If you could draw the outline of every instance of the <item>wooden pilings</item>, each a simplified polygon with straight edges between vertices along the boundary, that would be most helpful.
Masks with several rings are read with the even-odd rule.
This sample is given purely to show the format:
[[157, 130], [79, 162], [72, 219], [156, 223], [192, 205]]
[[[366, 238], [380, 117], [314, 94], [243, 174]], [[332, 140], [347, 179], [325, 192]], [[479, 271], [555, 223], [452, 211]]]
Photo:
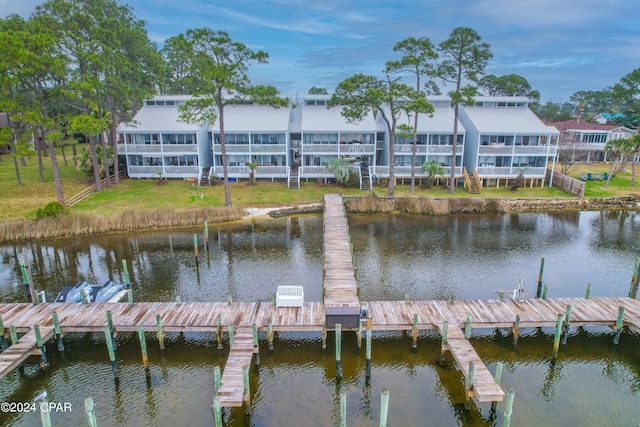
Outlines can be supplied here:
[[59, 324], [58, 316], [56, 311], [52, 312], [52, 317], [54, 328], [54, 332], [56, 337], [57, 343], [57, 347], [60, 352], [64, 351], [64, 344], [62, 339], [60, 323]]
[[472, 326], [471, 328], [472, 316], [470, 312], [469, 314], [468, 312], [467, 317], [465, 324], [465, 330], [464, 335], [466, 339], [469, 339], [471, 336]]
[[112, 319], [112, 314], [110, 310], [106, 312], [107, 326], [107, 328], [109, 332], [109, 339], [111, 340], [114, 350], [117, 346], [117, 344], [115, 340], [115, 331]]
[[138, 332], [141, 350], [142, 356], [142, 360], [145, 371], [146, 376], [150, 378], [150, 372], [146, 341], [145, 332], [143, 326], [138, 326]]
[[565, 317], [564, 322], [564, 329], [562, 334], [561, 343], [564, 345], [566, 345], [567, 340], [570, 327], [571, 319], [571, 313], [572, 307], [571, 305], [567, 305]]
[[[274, 336], [273, 329], [273, 321], [272, 317], [269, 317], [268, 321], [267, 332], [268, 349], [272, 351], [274, 347], [273, 344], [273, 340]], [[325, 348], [326, 346], [326, 335], [325, 337]]]
[[220, 398], [216, 393], [213, 397], [213, 399], [212, 410], [216, 427], [223, 427], [222, 414], [222, 410], [220, 402]]
[[219, 351], [223, 348], [222, 341], [222, 332], [221, 317], [219, 314], [216, 318], [216, 333], [217, 347]]
[[444, 320], [442, 330], [442, 335], [441, 350], [439, 362], [442, 366], [444, 364], [445, 360], [445, 355], [446, 351], [448, 348], [447, 338], [448, 332], [448, 322]]
[[543, 277], [544, 265], [545, 258], [543, 257], [542, 256], [541, 261], [539, 275], [537, 287], [536, 298], [540, 298], [542, 290], [542, 281]]
[[220, 366], [216, 365], [215, 367], [214, 365], [214, 383], [215, 391], [219, 390], [221, 385], [221, 371]]
[[197, 262], [198, 256], [198, 235], [196, 234], [193, 235], [194, 249], [194, 256]]
[[618, 314], [615, 326], [613, 342], [616, 346], [619, 342], [620, 336], [622, 332], [623, 324], [624, 310], [624, 306], [619, 306]]
[[417, 348], [418, 330], [418, 314], [414, 314], [413, 320], [412, 333], [412, 347], [413, 349]]
[[244, 390], [244, 394], [243, 399], [246, 403], [250, 401], [250, 388], [249, 371], [249, 367], [245, 365], [245, 366], [242, 367], [243, 378]]
[[465, 408], [468, 409], [470, 408], [472, 399], [472, 390], [475, 371], [475, 365], [472, 360], [469, 364], [469, 370], [465, 385]]
[[85, 403], [85, 410], [89, 427], [97, 427], [97, 421], [95, 411], [95, 405], [93, 397], [89, 396], [89, 397], [85, 398], [84, 405]]
[[252, 326], [253, 340], [254, 348], [255, 360], [254, 362], [256, 367], [259, 367], [260, 363], [259, 345], [257, 324], [253, 323]]
[[22, 258], [23, 264], [20, 265], [24, 267], [23, 275], [27, 274], [26, 275], [28, 288], [32, 303], [37, 306], [37, 298], [32, 274], [29, 262], [28, 254], [26, 248], [22, 248]]
[[512, 410], [515, 393], [515, 389], [509, 389], [506, 396], [504, 413], [503, 414], [503, 427], [509, 427], [511, 422]]
[[[495, 381], [498, 385], [500, 384], [504, 365], [503, 362], [498, 362], [496, 365], [496, 369], [494, 377]], [[495, 411], [497, 407], [497, 401], [493, 401], [491, 404], [491, 411]]]
[[512, 333], [513, 337], [512, 339], [512, 343], [514, 346], [517, 345], [517, 340], [518, 342], [520, 324], [521, 318], [519, 314], [516, 317], [514, 325], [512, 328]]
[[321, 335], [322, 346], [322, 350], [323, 352], [326, 351], [327, 345], [327, 336], [328, 336], [326, 324], [327, 323], [323, 324]]
[[557, 358], [559, 346], [562, 330], [562, 326], [565, 314], [559, 313], [561, 314], [558, 314], [555, 332], [554, 339], [553, 349], [552, 354], [552, 359], [554, 362]]
[[585, 299], [589, 299], [590, 295], [591, 287], [591, 283], [587, 283], [586, 285], [585, 294]]
[[117, 365], [116, 360], [115, 353], [112, 336], [110, 331], [108, 327], [104, 327], [104, 332], [106, 343], [108, 350], [109, 357], [111, 364], [113, 374], [115, 379], [119, 378]]
[[541, 299], [546, 300], [547, 295], [548, 291], [548, 285], [545, 284], [543, 287], [541, 297]]
[[389, 393], [390, 393], [388, 389], [383, 389], [381, 395], [381, 399], [380, 422], [380, 427], [386, 427], [387, 425], [388, 412], [389, 400]]
[[341, 363], [341, 324], [337, 323], [335, 326], [335, 337], [336, 351], [336, 377], [341, 380], [343, 373]]
[[367, 320], [366, 341], [366, 376], [368, 379], [371, 375], [371, 361], [372, 339], [372, 318], [368, 316]]
[[634, 299], [637, 298], [638, 287], [640, 279], [640, 258], [636, 258], [636, 259], [632, 276], [630, 289], [629, 293], [629, 297]]
[[34, 325], [33, 330], [34, 328], [34, 332], [36, 339], [36, 346], [40, 349], [41, 353], [41, 360], [40, 367], [43, 368], [49, 366], [46, 355], [46, 348], [43, 343], [41, 335], [40, 326], [38, 325]]
[[0, 348], [1, 350], [5, 350], [8, 346], [8, 345], [5, 338], [5, 333], [6, 333], [4, 325], [3, 324], [2, 317], [0, 314]]
[[125, 286], [127, 289], [131, 287], [131, 282], [127, 264], [127, 262], [124, 258], [122, 261], [123, 273], [123, 275], [125, 283]]
[[340, 426], [342, 427], [346, 427], [347, 423], [346, 422], [347, 406], [346, 395], [346, 391], [345, 393], [344, 391], [340, 393]]
[[161, 317], [159, 314], [155, 316], [157, 317], [156, 318], [157, 336], [158, 338], [160, 350], [164, 350], [165, 348], [164, 339], [165, 335], [163, 329]]

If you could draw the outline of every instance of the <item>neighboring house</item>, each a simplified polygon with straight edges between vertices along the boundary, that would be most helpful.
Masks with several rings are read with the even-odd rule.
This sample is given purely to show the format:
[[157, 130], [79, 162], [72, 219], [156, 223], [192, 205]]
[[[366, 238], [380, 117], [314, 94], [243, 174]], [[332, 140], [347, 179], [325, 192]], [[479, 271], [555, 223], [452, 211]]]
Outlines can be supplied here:
[[[249, 162], [255, 162], [257, 166], [255, 173], [255, 178], [286, 179], [291, 161], [288, 157], [290, 111], [289, 107], [276, 108], [265, 105], [243, 104], [245, 105], [228, 105], [224, 109], [225, 144], [227, 159], [227, 170], [229, 178], [248, 178], [251, 170], [245, 165]], [[220, 131], [219, 117], [213, 125], [208, 128], [208, 139], [213, 149], [213, 159], [214, 173], [219, 179], [223, 177], [221, 146], [219, 141]]]
[[621, 119], [625, 117], [625, 115], [621, 113], [601, 113], [595, 116], [594, 116], [592, 120], [597, 123], [602, 125], [607, 124], [614, 124], [613, 122], [617, 119]]
[[359, 161], [361, 165], [379, 165], [382, 148], [383, 131], [376, 122], [374, 116], [371, 112], [362, 120], [356, 123], [348, 123], [341, 114], [342, 106], [328, 107], [329, 95], [305, 95], [302, 105], [293, 109], [290, 129], [292, 160], [300, 159], [300, 168], [299, 172], [302, 179], [330, 177], [334, 175], [326, 169], [332, 159], [340, 157], [347, 158], [355, 162]]
[[211, 166], [212, 158], [206, 127], [185, 123], [179, 119], [178, 107], [191, 97], [184, 95], [159, 95], [146, 102], [130, 123], [120, 123], [117, 130], [118, 136], [118, 154], [126, 157], [128, 175], [133, 178], [198, 178], [201, 168]]
[[[419, 114], [418, 119], [416, 158], [416, 176], [425, 175], [420, 170], [422, 164], [431, 161], [436, 161], [444, 168], [444, 177], [449, 177], [452, 160], [452, 151], [454, 112], [450, 104], [450, 98], [446, 96], [434, 96], [428, 98], [435, 110], [432, 116], [425, 114]], [[394, 174], [396, 178], [407, 178], [411, 176], [411, 170], [413, 143], [413, 135], [407, 138], [396, 136], [394, 151]], [[456, 166], [455, 177], [461, 177], [463, 161], [465, 133], [465, 129], [459, 120], [456, 153]], [[379, 176], [388, 177], [390, 165], [388, 147], [389, 135], [385, 131], [384, 156], [384, 167], [376, 166], [374, 173]], [[402, 114], [396, 125], [404, 124], [408, 125], [413, 129], [414, 119]], [[382, 118], [378, 116], [378, 123], [384, 127]], [[381, 129], [386, 130], [386, 126]]]
[[559, 132], [555, 127], [545, 125], [528, 107], [528, 97], [475, 97], [475, 106], [465, 106], [460, 108], [460, 119], [466, 130], [464, 165], [469, 174], [475, 174], [488, 185], [494, 182], [498, 184], [500, 179], [514, 179], [522, 172], [525, 178], [536, 180], [543, 184], [549, 162], [553, 167], [557, 152]]
[[579, 120], [570, 120], [553, 124], [560, 132], [559, 151], [563, 152], [574, 160], [584, 161], [588, 162], [595, 161], [606, 161], [606, 154], [605, 147], [607, 142], [611, 139], [630, 138], [638, 132], [622, 126], [586, 122]]

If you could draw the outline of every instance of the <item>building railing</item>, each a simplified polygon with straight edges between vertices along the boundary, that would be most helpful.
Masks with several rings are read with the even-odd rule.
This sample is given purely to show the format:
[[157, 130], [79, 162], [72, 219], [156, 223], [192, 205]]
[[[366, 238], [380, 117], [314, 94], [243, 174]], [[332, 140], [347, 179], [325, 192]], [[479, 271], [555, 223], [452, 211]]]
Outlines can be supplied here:
[[[275, 153], [286, 154], [286, 144], [226, 144], [226, 150], [227, 154], [236, 154], [240, 153], [247, 154]], [[222, 154], [221, 145], [215, 143], [213, 150], [215, 154]]]
[[553, 146], [546, 145], [540, 146], [522, 146], [518, 145], [502, 146], [487, 146], [481, 145], [478, 150], [478, 155], [551, 155], [555, 155], [557, 152], [557, 146], [553, 145]]
[[329, 153], [352, 154], [356, 154], [360, 153], [371, 154], [375, 154], [375, 145], [371, 144], [303, 144], [302, 148], [303, 154], [316, 153]]
[[[288, 166], [257, 166], [254, 175], [256, 179], [261, 178], [281, 177], [286, 179], [288, 172]], [[248, 166], [227, 166], [227, 172], [229, 177], [248, 178], [251, 171]], [[220, 177], [223, 177], [223, 166], [215, 166], [213, 169], [213, 174]]]
[[[511, 177], [517, 177], [520, 173], [522, 167], [504, 167], [484, 166], [480, 166], [476, 168], [478, 174], [481, 178], [502, 177], [500, 178]], [[522, 172], [524, 177], [544, 177], [546, 172], [546, 167], [528, 167]]]
[[[394, 173], [395, 177], [401, 177], [405, 178], [411, 176], [411, 166], [394, 166]], [[389, 177], [389, 166], [375, 166], [371, 173], [375, 174], [378, 177]], [[443, 176], [448, 177], [451, 171], [451, 166], [443, 166]], [[456, 166], [455, 171], [455, 175], [458, 177], [462, 177], [462, 166]], [[416, 177], [425, 176], [425, 173], [421, 171], [419, 167], [416, 167]]]
[[198, 144], [117, 144], [118, 154], [152, 153], [198, 153]]
[[161, 166], [139, 166], [129, 165], [128, 168], [128, 172], [130, 176], [134, 174], [154, 174], [156, 175], [160, 173], [163, 173], [163, 167]]
[[197, 153], [198, 151], [198, 146], [194, 144], [164, 144], [160, 146], [162, 147], [162, 152], [167, 153], [175, 153], [180, 152]]

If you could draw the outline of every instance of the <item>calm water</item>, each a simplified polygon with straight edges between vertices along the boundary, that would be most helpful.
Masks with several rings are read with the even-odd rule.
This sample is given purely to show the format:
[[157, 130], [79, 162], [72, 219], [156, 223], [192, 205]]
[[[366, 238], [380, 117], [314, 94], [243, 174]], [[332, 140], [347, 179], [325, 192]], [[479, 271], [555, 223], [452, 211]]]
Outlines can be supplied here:
[[[626, 296], [634, 263], [640, 252], [640, 214], [633, 212], [574, 212], [566, 213], [465, 216], [438, 218], [400, 215], [348, 217], [363, 300], [414, 299], [495, 298], [495, 289], [513, 289], [522, 278], [528, 291], [535, 292], [541, 256], [545, 258], [544, 282], [549, 286], [548, 296], [582, 296], [588, 281], [594, 296]], [[127, 259], [137, 301], [172, 301], [179, 295], [183, 301], [240, 300], [269, 300], [279, 284], [304, 285], [307, 301], [321, 299], [322, 255], [322, 218], [318, 215], [211, 227], [208, 255], [201, 245], [199, 263], [193, 258], [193, 234], [202, 230], [188, 229], [59, 240], [0, 247], [0, 301], [28, 301], [20, 280], [15, 254], [26, 246], [31, 254], [36, 286], [53, 298], [63, 285], [85, 280], [99, 284], [110, 278], [122, 282], [122, 259]], [[251, 373], [252, 405], [224, 412], [227, 426], [327, 426], [339, 424], [339, 394], [347, 393], [348, 426], [373, 426], [379, 423], [381, 389], [391, 389], [389, 425], [476, 426], [502, 425], [502, 403], [494, 416], [488, 404], [477, 404], [465, 412], [462, 377], [449, 355], [445, 367], [438, 366], [440, 343], [435, 333], [423, 331], [416, 351], [412, 351], [410, 333], [374, 333], [372, 378], [366, 381], [364, 352], [357, 352], [353, 333], [343, 336], [343, 381], [336, 382], [333, 340], [331, 334], [326, 353], [322, 353], [319, 334], [279, 334], [272, 352], [267, 351], [266, 338], [261, 336], [261, 367]], [[118, 338], [119, 383], [113, 380], [103, 337], [99, 334], [69, 334], [63, 355], [51, 344], [47, 347], [51, 367], [42, 373], [32, 364], [23, 378], [15, 371], [0, 381], [0, 401], [29, 401], [46, 387], [52, 402], [71, 402], [73, 412], [52, 414], [53, 425], [86, 425], [83, 402], [86, 396], [94, 396], [99, 426], [157, 426], [212, 425], [213, 365], [224, 365], [228, 349], [218, 352], [211, 334], [168, 334], [164, 353], [150, 333], [147, 338], [152, 376], [147, 381], [142, 367], [137, 336], [121, 333]], [[552, 330], [523, 330], [516, 348], [506, 330], [474, 330], [473, 345], [492, 372], [497, 362], [504, 362], [502, 386], [517, 390], [511, 425], [580, 426], [637, 425], [640, 418], [640, 338], [626, 331], [617, 347], [611, 344], [611, 331], [593, 328], [573, 330], [555, 365], [550, 364]], [[40, 426], [39, 414], [0, 414], [0, 425]]]

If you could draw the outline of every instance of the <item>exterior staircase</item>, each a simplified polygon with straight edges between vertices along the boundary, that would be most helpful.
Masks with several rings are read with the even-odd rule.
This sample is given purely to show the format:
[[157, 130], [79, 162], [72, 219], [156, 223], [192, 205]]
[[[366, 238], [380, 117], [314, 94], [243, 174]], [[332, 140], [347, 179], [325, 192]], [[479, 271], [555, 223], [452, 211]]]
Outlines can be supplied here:
[[360, 189], [366, 191], [370, 191], [371, 189], [371, 180], [369, 170], [367, 166], [362, 165], [361, 167], [360, 165]]
[[288, 188], [291, 189], [299, 190], [300, 188], [299, 168], [298, 166], [294, 166], [290, 168], [289, 173], [288, 184]]
[[470, 194], [481, 194], [481, 183], [477, 175], [475, 169], [471, 177], [468, 173], [465, 167], [462, 167], [465, 184], [465, 186]]
[[198, 184], [199, 186], [203, 186], [205, 185], [210, 186], [211, 184], [210, 176], [211, 168], [201, 168], [199, 176]]

